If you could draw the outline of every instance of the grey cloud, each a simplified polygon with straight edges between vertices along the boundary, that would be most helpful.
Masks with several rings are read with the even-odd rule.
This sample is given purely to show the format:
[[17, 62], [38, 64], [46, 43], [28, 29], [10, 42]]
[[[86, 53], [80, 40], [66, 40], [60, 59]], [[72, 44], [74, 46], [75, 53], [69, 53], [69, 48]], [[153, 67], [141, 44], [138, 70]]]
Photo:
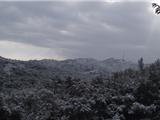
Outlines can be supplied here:
[[[108, 57], [121, 57], [124, 51], [127, 59], [134, 60], [138, 59], [138, 57], [144, 56], [149, 61], [155, 58], [151, 55], [159, 57], [157, 53], [160, 49], [157, 48], [155, 53], [154, 43], [152, 47], [148, 44], [147, 44], [150, 31], [153, 20], [153, 14], [148, 10], [150, 6], [151, 7], [149, 2], [128, 2], [126, 1], [114, 3], [100, 2], [61, 2], [1, 2], [0, 7], [1, 11], [0, 12], [0, 40], [7, 40], [11, 41], [24, 43], [51, 49], [59, 54], [65, 58], [87, 57], [91, 57], [99, 59], [104, 59]], [[152, 36], [152, 39], [157, 39], [158, 37]], [[49, 51], [48, 55], [52, 56]], [[150, 54], [150, 57], [146, 56]], [[159, 32], [153, 33], [155, 34]]]

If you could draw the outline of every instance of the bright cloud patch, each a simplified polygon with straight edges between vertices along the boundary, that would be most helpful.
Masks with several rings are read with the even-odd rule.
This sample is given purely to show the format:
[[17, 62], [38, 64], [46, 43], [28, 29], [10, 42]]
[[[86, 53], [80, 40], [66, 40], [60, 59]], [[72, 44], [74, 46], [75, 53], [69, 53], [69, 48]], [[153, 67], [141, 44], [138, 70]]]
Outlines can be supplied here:
[[47, 48], [44, 48], [31, 45], [20, 43], [13, 42], [9, 41], [0, 41], [0, 55], [4, 56], [2, 57], [17, 59], [25, 60], [34, 59], [52, 58], [57, 59], [63, 59], [63, 58], [55, 54], [53, 50], [52, 52], [52, 55], [48, 56], [50, 55], [47, 54], [51, 52], [51, 49]]

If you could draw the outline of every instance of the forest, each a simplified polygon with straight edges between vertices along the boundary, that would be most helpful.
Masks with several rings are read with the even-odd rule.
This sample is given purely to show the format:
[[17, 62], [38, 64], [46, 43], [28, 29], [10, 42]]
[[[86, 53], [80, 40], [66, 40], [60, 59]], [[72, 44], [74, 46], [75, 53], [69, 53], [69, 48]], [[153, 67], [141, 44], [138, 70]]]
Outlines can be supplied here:
[[71, 76], [66, 76], [62, 77], [64, 74], [54, 74], [54, 71], [36, 63], [39, 61], [20, 61], [1, 58], [0, 63], [0, 120], [160, 120], [160, 60], [158, 60], [153, 63], [148, 65], [144, 64], [142, 58], [137, 62], [138, 68], [136, 69], [130, 68], [123, 70], [118, 71], [106, 76], [99, 75], [85, 79], [79, 77]]

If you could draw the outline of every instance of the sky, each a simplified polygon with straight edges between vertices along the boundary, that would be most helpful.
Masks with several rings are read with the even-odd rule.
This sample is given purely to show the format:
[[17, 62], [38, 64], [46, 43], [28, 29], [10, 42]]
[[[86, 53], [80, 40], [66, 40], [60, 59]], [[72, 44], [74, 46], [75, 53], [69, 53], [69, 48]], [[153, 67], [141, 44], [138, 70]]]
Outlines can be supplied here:
[[[58, 60], [80, 58], [93, 58], [103, 60], [111, 57], [118, 58], [124, 58], [132, 61], [136, 61], [142, 56], [146, 62], [152, 62], [158, 58], [160, 58], [160, 16], [154, 14], [154, 10], [151, 5], [152, 0], [89, 0], [85, 1], [81, 0], [70, 0], [50, 1], [23, 1], [14, 1], [0, 1], [0, 56], [21, 60], [38, 59], [54, 59]], [[160, 3], [160, 0], [153, 0], [159, 3]]]

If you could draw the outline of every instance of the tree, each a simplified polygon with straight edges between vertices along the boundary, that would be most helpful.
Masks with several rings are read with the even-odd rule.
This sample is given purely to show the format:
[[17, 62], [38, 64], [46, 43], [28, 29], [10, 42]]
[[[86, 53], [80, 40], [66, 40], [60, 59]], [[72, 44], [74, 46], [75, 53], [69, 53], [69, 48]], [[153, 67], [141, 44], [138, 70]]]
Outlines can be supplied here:
[[152, 7], [155, 8], [155, 12], [156, 14], [160, 14], [160, 6], [156, 3], [152, 3]]
[[138, 65], [141, 72], [145, 71], [144, 70], [144, 64], [142, 56], [138, 61]]
[[155, 103], [158, 103], [160, 99], [160, 95], [159, 97], [160, 93], [160, 60], [157, 60], [155, 63], [150, 65], [149, 70], [148, 80], [146, 82], [142, 82], [139, 87], [138, 87], [136, 92], [137, 100], [142, 103], [148, 105]]

